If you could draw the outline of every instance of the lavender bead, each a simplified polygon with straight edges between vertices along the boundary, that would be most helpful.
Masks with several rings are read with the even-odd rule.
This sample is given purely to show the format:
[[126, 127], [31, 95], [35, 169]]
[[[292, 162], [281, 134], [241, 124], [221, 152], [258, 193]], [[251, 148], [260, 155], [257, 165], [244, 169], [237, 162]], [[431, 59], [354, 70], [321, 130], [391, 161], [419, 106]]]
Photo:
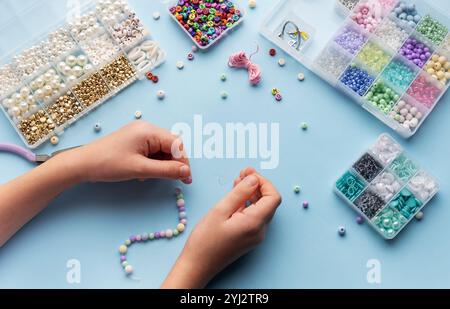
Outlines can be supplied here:
[[367, 37], [351, 27], [347, 27], [335, 38], [335, 42], [350, 53], [354, 55], [358, 52], [367, 39]]

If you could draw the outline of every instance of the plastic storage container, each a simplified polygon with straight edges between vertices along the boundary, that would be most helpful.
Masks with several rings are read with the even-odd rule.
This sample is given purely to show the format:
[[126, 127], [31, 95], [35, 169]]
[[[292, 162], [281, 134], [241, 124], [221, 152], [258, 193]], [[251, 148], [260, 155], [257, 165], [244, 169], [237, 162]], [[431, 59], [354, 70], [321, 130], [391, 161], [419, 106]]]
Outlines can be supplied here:
[[383, 134], [372, 147], [363, 154], [359, 158], [335, 184], [335, 192], [366, 220], [370, 226], [386, 239], [394, 239], [430, 201], [439, 190], [439, 186], [435, 179], [422, 169], [414, 160], [409, 157], [398, 143], [388, 134]]
[[[243, 22], [245, 13], [233, 0], [217, 1], [193, 1], [198, 3], [192, 4], [195, 10], [189, 12], [185, 12], [181, 9], [189, 1], [179, 0], [169, 1], [168, 12], [171, 17], [176, 23], [191, 39], [196, 46], [202, 50], [206, 50], [213, 46], [242, 23]], [[197, 36], [196, 31], [204, 34], [213, 31], [210, 35], [214, 36], [217, 35], [215, 38], [202, 41], [201, 39], [202, 35]], [[231, 9], [234, 10], [225, 16], [220, 16], [218, 12], [220, 10], [219, 6], [224, 6], [227, 10]], [[217, 33], [217, 26], [223, 26], [226, 28], [222, 32]], [[200, 20], [200, 14], [204, 14], [205, 20]], [[202, 23], [206, 28], [202, 30]], [[212, 23], [208, 25], [207, 23]]]
[[[280, 0], [264, 20], [260, 30], [261, 34], [329, 83], [337, 89], [347, 94], [360, 105], [404, 138], [408, 138], [414, 135], [448, 89], [449, 78], [438, 78], [450, 75], [450, 69], [441, 69], [437, 72], [427, 64], [430, 59], [442, 59], [441, 66], [449, 67], [450, 45], [450, 19], [422, 1], [390, 1], [391, 5], [378, 12], [379, 22], [374, 26], [362, 26], [356, 22], [363, 6], [390, 2], [378, 0], [363, 0], [357, 1], [337, 0], [334, 5], [327, 0]], [[418, 62], [414, 58], [408, 59], [402, 52], [402, 47], [406, 48], [412, 40], [429, 51], [430, 57], [425, 57]], [[418, 17], [398, 16], [398, 6], [406, 7], [414, 4]], [[428, 25], [437, 21], [443, 26], [442, 31], [430, 33]], [[412, 114], [396, 107], [403, 106], [406, 101], [406, 107], [414, 108]], [[353, 44], [342, 44], [344, 38], [353, 38]], [[302, 39], [298, 39], [297, 31], [307, 33]], [[292, 28], [286, 34], [285, 27]], [[427, 99], [421, 93], [429, 94]], [[300, 46], [295, 45], [300, 40]], [[376, 54], [376, 60], [371, 56]], [[355, 75], [358, 82], [354, 82]]]
[[[79, 18], [68, 24], [64, 22], [66, 14], [61, 15], [58, 22], [45, 34], [22, 46], [8, 56], [4, 57], [0, 69], [0, 105], [7, 118], [14, 127], [27, 147], [34, 149], [54, 136], [63, 133], [66, 128], [139, 79], [144, 78], [146, 73], [163, 63], [166, 55], [132, 11], [127, 4], [119, 5], [122, 1], [114, 2], [104, 11], [105, 3], [101, 1], [84, 1]], [[37, 11], [51, 10], [34, 2], [27, 14], [37, 14]], [[118, 33], [117, 22], [123, 25], [134, 35], [129, 36]], [[27, 63], [30, 54], [34, 55], [35, 62]], [[121, 73], [116, 75], [116, 69], [120, 69]]]

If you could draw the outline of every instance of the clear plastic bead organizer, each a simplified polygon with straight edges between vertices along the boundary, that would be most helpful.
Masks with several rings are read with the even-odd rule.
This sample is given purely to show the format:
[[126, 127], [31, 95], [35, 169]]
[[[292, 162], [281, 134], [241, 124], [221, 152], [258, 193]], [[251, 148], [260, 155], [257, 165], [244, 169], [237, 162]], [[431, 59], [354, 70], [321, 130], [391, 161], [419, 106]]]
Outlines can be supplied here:
[[[429, 116], [448, 89], [450, 81], [450, 33], [450, 18], [445, 12], [439, 11], [421, 0], [392, 1], [391, 5], [379, 13], [380, 23], [369, 30], [354, 21], [363, 6], [390, 2], [385, 0], [362, 0], [358, 1], [344, 0], [280, 0], [265, 18], [259, 31], [262, 35], [330, 84], [338, 90], [346, 94], [369, 112], [404, 138], [410, 138], [415, 134]], [[420, 44], [421, 50], [429, 50], [429, 58], [424, 52], [423, 68], [402, 54], [402, 48], [411, 43]], [[400, 5], [413, 7], [417, 10], [416, 24], [395, 13]], [[429, 33], [424, 25], [428, 25], [431, 21], [434, 25], [438, 23], [444, 27], [440, 37]], [[339, 39], [348, 32], [360, 40], [355, 42], [354, 46], [347, 46]], [[354, 71], [366, 73], [358, 76], [357, 81], [363, 80], [365, 87], [354, 87], [349, 77]], [[441, 60], [439, 72], [435, 74], [432, 60], [437, 62]], [[376, 50], [376, 60], [368, 59], [369, 51]], [[403, 35], [393, 36], [390, 32], [391, 27]]]
[[395, 238], [431, 200], [438, 192], [439, 186], [435, 178], [421, 168], [419, 164], [409, 156], [395, 140], [389, 134], [382, 134], [373, 146], [363, 154], [357, 160], [343, 175], [335, 184], [335, 192], [355, 210], [374, 229], [384, 238], [390, 240]]
[[[0, 106], [7, 119], [15, 129], [26, 146], [34, 150], [55, 135], [60, 135], [71, 125], [138, 80], [144, 78], [146, 73], [161, 65], [165, 60], [166, 54], [151, 35], [125, 0], [95, 1], [81, 1], [80, 15], [66, 23], [66, 12], [55, 13], [52, 8], [33, 0], [26, 0], [31, 3], [26, 11], [16, 13], [17, 19], [5, 22], [0, 32], [6, 36], [12, 22], [20, 30], [13, 39], [23, 39], [32, 32], [26, 22], [21, 25], [20, 20], [33, 20], [30, 16], [49, 16], [58, 21], [42, 34], [25, 44], [21, 44], [1, 60], [0, 71]], [[13, 6], [15, 1], [9, 0], [6, 4]], [[43, 28], [38, 23], [34, 27]], [[5, 49], [2, 43], [1, 50]]]

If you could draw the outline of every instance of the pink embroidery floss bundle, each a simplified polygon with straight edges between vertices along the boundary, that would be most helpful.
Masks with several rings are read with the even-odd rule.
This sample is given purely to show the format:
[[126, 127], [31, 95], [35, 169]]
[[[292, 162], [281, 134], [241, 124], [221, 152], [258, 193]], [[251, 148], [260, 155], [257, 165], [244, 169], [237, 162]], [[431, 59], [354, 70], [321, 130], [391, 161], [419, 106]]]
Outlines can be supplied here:
[[251, 57], [259, 51], [259, 46], [256, 52], [248, 57], [245, 52], [241, 51], [231, 55], [229, 59], [228, 65], [232, 68], [244, 68], [248, 70], [250, 84], [254, 86], [260, 83], [262, 77], [262, 73], [258, 65], [251, 62]]

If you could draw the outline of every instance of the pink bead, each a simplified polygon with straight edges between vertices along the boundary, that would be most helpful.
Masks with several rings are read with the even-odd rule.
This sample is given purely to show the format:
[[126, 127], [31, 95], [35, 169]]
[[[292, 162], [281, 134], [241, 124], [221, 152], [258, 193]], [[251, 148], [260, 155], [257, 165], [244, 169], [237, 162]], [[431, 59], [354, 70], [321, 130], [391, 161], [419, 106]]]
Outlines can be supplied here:
[[163, 238], [167, 235], [166, 234], [165, 231], [161, 231], [160, 233], [160, 237]]
[[184, 207], [185, 207], [185, 200], [183, 199], [181, 199], [177, 201], [177, 205], [179, 208]]
[[181, 223], [185, 225], [187, 225], [187, 219], [181, 219], [180, 222]]

